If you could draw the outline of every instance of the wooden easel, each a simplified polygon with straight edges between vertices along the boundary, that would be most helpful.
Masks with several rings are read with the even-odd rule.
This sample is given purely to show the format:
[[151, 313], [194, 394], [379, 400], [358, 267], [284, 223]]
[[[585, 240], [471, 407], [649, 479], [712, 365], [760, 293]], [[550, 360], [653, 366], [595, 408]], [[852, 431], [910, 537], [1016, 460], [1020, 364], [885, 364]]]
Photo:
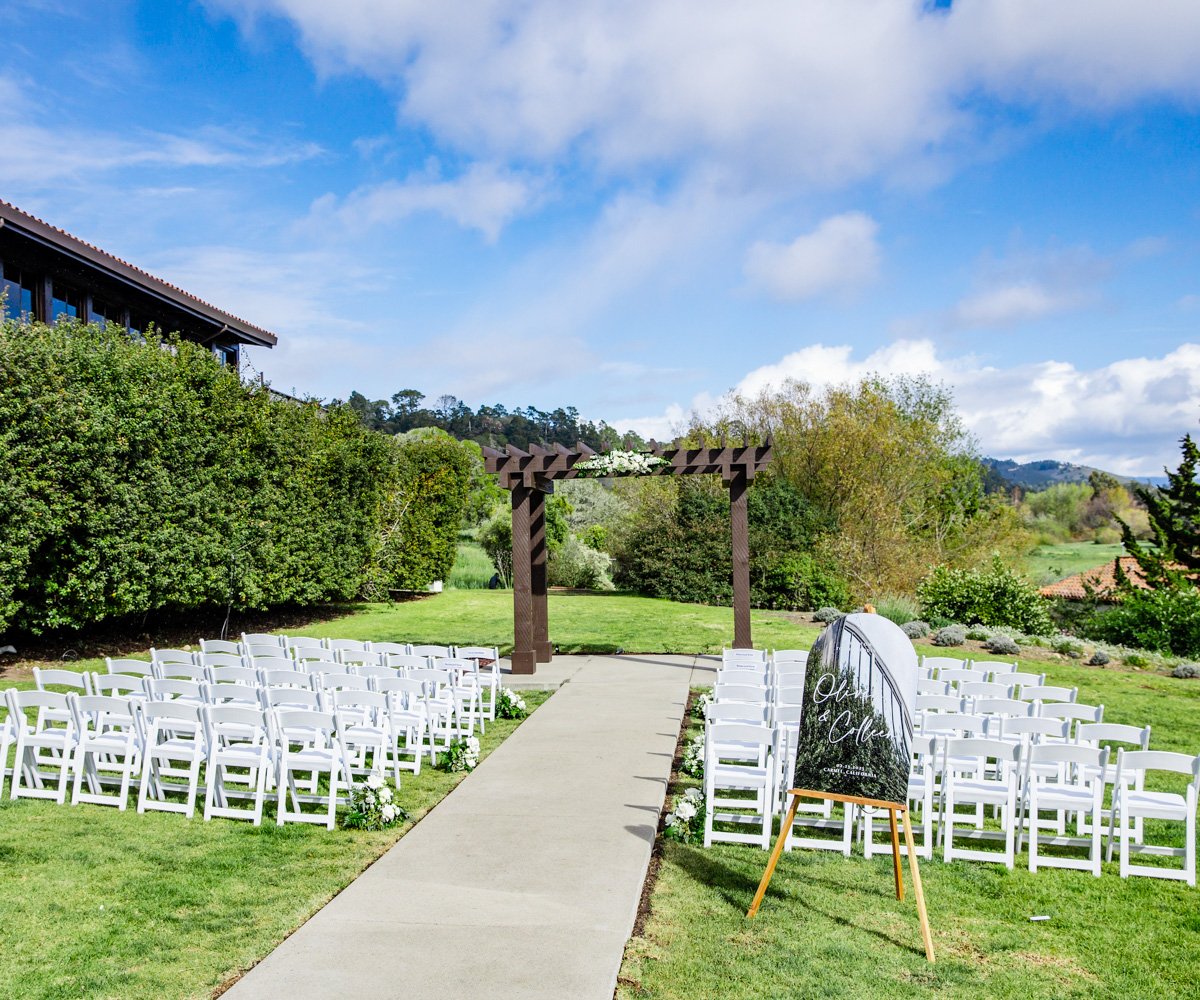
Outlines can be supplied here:
[[893, 852], [896, 893], [898, 899], [903, 900], [904, 892], [899, 845], [897, 815], [902, 819], [909, 863], [926, 957], [931, 964], [935, 962], [934, 950], [919, 870], [915, 845], [907, 805], [859, 797], [797, 789], [788, 792], [791, 797], [791, 803], [760, 884], [747, 914], [752, 919], [758, 912], [793, 824], [800, 800], [804, 798], [815, 798], [871, 807], [888, 811]]

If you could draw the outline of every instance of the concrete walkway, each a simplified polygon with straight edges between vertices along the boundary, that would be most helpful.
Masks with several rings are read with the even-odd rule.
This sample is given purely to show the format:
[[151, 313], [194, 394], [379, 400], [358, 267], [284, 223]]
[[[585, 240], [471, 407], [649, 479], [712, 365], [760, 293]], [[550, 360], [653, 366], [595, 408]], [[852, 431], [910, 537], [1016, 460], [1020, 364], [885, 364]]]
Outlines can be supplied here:
[[709, 684], [712, 662], [689, 656], [558, 656], [527, 681], [563, 686], [449, 796], [376, 863], [225, 994], [230, 1000], [436, 998], [546, 998], [550, 1000], [611, 1000], [624, 947], [632, 929], [666, 788], [689, 683]]

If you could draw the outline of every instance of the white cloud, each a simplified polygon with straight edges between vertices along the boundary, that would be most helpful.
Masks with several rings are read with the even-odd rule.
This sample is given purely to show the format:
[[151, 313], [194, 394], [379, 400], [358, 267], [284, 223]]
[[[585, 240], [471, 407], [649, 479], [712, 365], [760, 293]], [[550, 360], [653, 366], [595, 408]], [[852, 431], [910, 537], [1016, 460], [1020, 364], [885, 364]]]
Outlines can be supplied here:
[[1035, 320], [1074, 308], [1080, 304], [1081, 298], [1077, 293], [1053, 291], [1033, 281], [1012, 284], [971, 294], [962, 300], [952, 312], [953, 325], [965, 327], [1002, 327]]
[[403, 181], [391, 181], [359, 188], [340, 201], [333, 195], [325, 195], [313, 205], [312, 217], [320, 222], [330, 218], [352, 232], [394, 223], [418, 212], [432, 212], [443, 215], [465, 228], [478, 229], [489, 242], [494, 242], [504, 226], [536, 201], [541, 186], [530, 178], [513, 173], [491, 164], [473, 164], [458, 178], [444, 179], [438, 177], [435, 164], [423, 174], [410, 176]]
[[876, 239], [878, 226], [869, 216], [858, 212], [850, 212], [823, 220], [814, 231], [799, 236], [788, 244], [760, 241], [749, 247], [743, 268], [751, 283], [780, 300], [802, 300], [836, 290], [857, 288], [875, 279], [879, 271], [880, 251]]
[[[1091, 465], [1129, 476], [1159, 475], [1164, 466], [1177, 464], [1177, 439], [1194, 428], [1200, 415], [1200, 343], [1185, 343], [1164, 356], [1127, 358], [1089, 369], [1065, 362], [1050, 360], [1000, 367], [984, 364], [975, 356], [942, 356], [930, 340], [900, 340], [859, 358], [850, 346], [811, 345], [747, 374], [733, 391], [751, 396], [792, 378], [818, 386], [852, 382], [869, 375], [927, 375], [952, 389], [960, 413], [986, 455], [1023, 461], [1052, 458]], [[614, 423], [667, 438], [687, 422], [685, 408], [673, 404], [664, 414]], [[689, 409], [705, 414], [716, 406], [712, 397], [699, 396]]]
[[261, 14], [279, 14], [296, 24], [304, 48], [322, 72], [362, 71], [396, 90], [402, 117], [476, 157], [555, 162], [580, 151], [612, 171], [648, 165], [705, 163], [744, 177], [846, 183], [974, 137], [985, 105], [1106, 111], [1144, 99], [1200, 98], [1200, 6], [1192, 0], [1056, 0], [971, 0], [934, 13], [920, 3], [891, 0], [767, 0], [737, 5], [691, 0], [583, 0], [567, 5], [546, 0], [493, 0], [462, 6], [364, 0], [208, 0], [249, 26]]

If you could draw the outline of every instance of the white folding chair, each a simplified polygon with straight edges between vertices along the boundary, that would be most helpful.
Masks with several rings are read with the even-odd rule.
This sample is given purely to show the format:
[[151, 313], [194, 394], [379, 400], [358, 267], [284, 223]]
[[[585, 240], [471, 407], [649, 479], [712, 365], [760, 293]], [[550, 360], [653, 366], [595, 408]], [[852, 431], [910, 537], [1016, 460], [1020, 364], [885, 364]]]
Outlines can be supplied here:
[[918, 695], [945, 696], [950, 696], [951, 685], [947, 682], [926, 678], [918, 678], [916, 690]]
[[[154, 810], [182, 813], [190, 819], [194, 815], [201, 767], [207, 756], [207, 746], [199, 706], [179, 700], [169, 701], [149, 701], [142, 708], [146, 728], [142, 759], [142, 769], [138, 800], [138, 813]], [[183, 794], [184, 802], [176, 802], [166, 797], [171, 793]], [[179, 777], [185, 778], [183, 785], [166, 779]]]
[[[938, 761], [938, 738], [934, 736], [915, 736], [911, 742], [912, 766], [908, 780], [907, 803], [914, 834], [917, 839], [917, 856], [929, 859], [933, 857], [936, 818], [934, 807]], [[870, 858], [876, 853], [890, 856], [893, 852], [890, 836], [886, 836], [882, 845], [875, 843], [876, 823], [882, 813], [866, 807], [863, 811], [863, 838], [864, 856]], [[878, 828], [881, 833], [890, 834], [890, 823], [885, 815], [883, 819], [887, 826]], [[900, 850], [903, 857], [908, 855], [907, 844], [901, 843]]]
[[122, 674], [131, 676], [154, 677], [153, 663], [146, 661], [129, 658], [110, 658], [106, 657], [105, 661], [108, 674]]
[[[769, 847], [774, 813], [774, 766], [770, 756], [775, 737], [770, 726], [756, 726], [739, 723], [710, 723], [707, 728], [704, 779], [706, 808], [704, 827], [704, 844], [709, 847], [714, 840], [757, 845], [765, 849]], [[726, 745], [753, 746], [758, 750], [753, 760], [725, 758], [718, 748]], [[758, 827], [754, 832], [729, 831], [724, 826]]]
[[993, 683], [998, 683], [1018, 688], [1022, 686], [1041, 686], [1045, 684], [1046, 675], [1044, 673], [1038, 674], [1027, 672], [1015, 671], [1003, 672], [997, 671], [992, 674], [991, 679]]
[[[73, 764], [74, 780], [71, 803], [84, 802], [116, 806], [121, 811], [126, 811], [131, 783], [140, 770], [141, 760], [142, 726], [137, 716], [139, 702], [127, 699], [96, 695], [73, 696], [69, 698], [78, 736]], [[105, 793], [103, 786], [105, 778], [119, 781], [118, 793]], [[87, 790], [82, 787], [86, 780]]]
[[475, 661], [481, 684], [481, 694], [483, 717], [488, 721], [495, 720], [496, 700], [501, 686], [500, 657], [498, 647], [467, 646], [455, 648], [456, 658]]
[[325, 704], [320, 693], [309, 686], [299, 687], [271, 685], [262, 687], [262, 693], [268, 709], [282, 710], [298, 710], [321, 711], [325, 710]]
[[[276, 737], [278, 741], [278, 792], [277, 825], [292, 822], [322, 824], [334, 830], [339, 786], [343, 772], [342, 752], [337, 737], [337, 723], [333, 713], [305, 710], [279, 710], [275, 714]], [[309, 774], [313, 791], [303, 794], [297, 789], [296, 774]], [[328, 774], [328, 794], [319, 793], [319, 778]], [[323, 805], [323, 812], [304, 811], [305, 803]]]
[[242, 633], [241, 638], [243, 648], [243, 652], [247, 652], [246, 647], [258, 645], [285, 648], [286, 644], [286, 636], [278, 634], [254, 633]]
[[973, 701], [977, 699], [1012, 699], [1014, 690], [1011, 686], [984, 681], [962, 682], [958, 689], [959, 695]]
[[[1029, 832], [1029, 871], [1036, 872], [1040, 866], [1088, 870], [1097, 878], [1101, 873], [1101, 826], [1099, 818], [1103, 803], [1104, 783], [1101, 776], [1107, 766], [1109, 750], [1062, 743], [1043, 743], [1028, 745], [1024, 751], [1025, 763], [1017, 851], [1021, 850], [1025, 829]], [[1069, 812], [1091, 817], [1092, 835], [1087, 838], [1066, 836], [1063, 832], [1046, 837], [1039, 833], [1043, 824], [1063, 831]], [[1043, 846], [1088, 848], [1088, 858], [1082, 859], [1043, 854], [1038, 849]], [[1040, 815], [1047, 810], [1054, 813], [1054, 818], [1046, 822]]]
[[243, 655], [248, 658], [253, 665], [259, 665], [259, 661], [274, 660], [283, 660], [287, 661], [294, 659], [283, 645], [266, 643], [243, 643]]
[[192, 663], [185, 663], [177, 661], [169, 661], [164, 663], [156, 663], [155, 668], [157, 679], [164, 680], [188, 680], [198, 683], [209, 680], [209, 668]]
[[261, 710], [265, 707], [261, 688], [256, 684], [220, 683], [204, 685], [202, 689], [205, 705], [210, 706], [235, 706]]
[[159, 649], [152, 647], [150, 651], [152, 664], [160, 667], [167, 664], [177, 664], [196, 665], [196, 654], [188, 650], [171, 648]]
[[36, 688], [40, 690], [50, 690], [52, 686], [58, 688], [67, 688], [63, 693], [74, 693], [78, 695], [88, 695], [92, 693], [89, 674], [85, 672], [79, 672], [63, 669], [46, 669], [34, 667], [32, 672]]
[[302, 652], [317, 651], [323, 654], [328, 653], [323, 639], [305, 636], [286, 636], [284, 646], [293, 657]]
[[1077, 723], [1094, 724], [1103, 722], [1104, 705], [1094, 706], [1070, 702], [1058, 703], [1035, 702], [1035, 714], [1042, 717], [1069, 720]]
[[[69, 777], [77, 738], [77, 728], [67, 695], [57, 692], [32, 690], [20, 691], [10, 688], [5, 690], [9, 714], [9, 724], [15, 732], [15, 754], [10, 790], [10, 798], [30, 797], [51, 799], [61, 804], [65, 802]], [[27, 714], [28, 710], [35, 710], [35, 720], [31, 722]], [[47, 787], [51, 781], [57, 781], [57, 789]]]
[[430, 661], [428, 657], [407, 653], [386, 652], [382, 654], [384, 664], [407, 675], [410, 671], [430, 668]]
[[343, 757], [343, 768], [348, 782], [356, 775], [364, 775], [374, 772], [385, 774], [389, 768], [392, 741], [389, 725], [387, 696], [376, 691], [343, 689], [332, 693], [331, 709], [337, 723], [337, 734]]
[[[271, 769], [272, 740], [266, 714], [259, 708], [235, 704], [207, 705], [203, 711], [203, 720], [206, 728], [208, 752], [205, 771], [205, 793], [204, 818], [207, 822], [214, 816], [235, 819], [250, 819], [255, 827], [261, 824], [268, 777]], [[249, 796], [252, 803], [250, 809], [234, 806], [230, 801]]]
[[990, 660], [970, 660], [968, 662], [971, 669], [981, 673], [993, 680], [996, 673], [1007, 673], [1020, 670], [1017, 662]]
[[215, 669], [234, 668], [249, 668], [249, 664], [241, 655], [222, 652], [205, 652], [198, 655], [198, 661], [201, 666], [208, 668], [210, 672]]
[[768, 687], [749, 684], [736, 684], [727, 682], [715, 684], [713, 693], [714, 701], [719, 703], [723, 702], [760, 703], [767, 703], [769, 696]]
[[411, 770], [415, 775], [420, 773], [427, 721], [424, 696], [424, 686], [421, 681], [397, 676], [373, 679], [373, 689], [387, 696], [389, 727], [392, 741], [390, 751], [398, 783], [400, 769]]
[[395, 654], [406, 655], [411, 653], [411, 649], [410, 645], [406, 643], [386, 642], [378, 642], [368, 641], [366, 644], [367, 649], [382, 655]]
[[[1105, 785], [1114, 785], [1116, 773], [1115, 750], [1119, 748], [1114, 744], [1124, 744], [1124, 750], [1150, 750], [1151, 726], [1139, 727], [1120, 724], [1093, 722], [1087, 723], [1081, 722], [1076, 725], [1075, 741], [1080, 745], [1098, 749], [1102, 744], [1108, 746], [1111, 752], [1110, 761], [1101, 777]], [[1134, 843], [1141, 843], [1143, 839], [1143, 822], [1141, 818], [1136, 818], [1133, 829]], [[1100, 816], [1106, 827], [1111, 817], [1110, 810], [1104, 809]], [[1087, 825], [1084, 818], [1080, 817], [1078, 833], [1087, 833]]]
[[200, 682], [187, 680], [164, 679], [148, 678], [145, 683], [148, 696], [150, 701], [170, 701], [199, 707], [207, 702]]
[[102, 674], [93, 672], [90, 678], [91, 694], [146, 701], [146, 682], [152, 678], [145, 676], [138, 676], [112, 673]]
[[766, 667], [769, 661], [767, 651], [758, 649], [742, 648], [722, 650], [722, 664], [726, 666], [735, 665], [750, 665]]
[[345, 669], [360, 665], [379, 665], [382, 661], [382, 655], [368, 650], [360, 650], [342, 649], [333, 652], [336, 660]]
[[965, 666], [954, 668], [942, 668], [937, 675], [937, 679], [951, 684], [956, 692], [964, 683], [972, 683], [980, 681], [981, 674]]
[[[999, 740], [949, 737], [943, 743], [940, 834], [943, 844], [943, 859], [948, 862], [958, 858], [988, 862], [1003, 862], [1008, 869], [1014, 868], [1014, 853], [1017, 818], [1016, 810], [1022, 746]], [[987, 806], [998, 807], [1002, 828], [1001, 833], [978, 828], [978, 809]], [[1003, 839], [1003, 852], [955, 846], [955, 836], [962, 840]], [[957, 813], [959, 804], [977, 807], [973, 814]], [[972, 830], [958, 829], [958, 823], [971, 822]]]
[[921, 656], [920, 668], [933, 672], [933, 676], [940, 678], [941, 671], [951, 669], [965, 669], [967, 661], [961, 658], [934, 656]]
[[239, 666], [209, 666], [208, 671], [208, 682], [213, 685], [234, 685], [257, 686], [260, 682], [260, 672], [251, 667]]
[[[1107, 855], [1111, 862], [1115, 836], [1120, 841], [1120, 877], [1125, 878], [1134, 875], [1186, 881], [1189, 886], [1196, 886], [1196, 816], [1198, 792], [1200, 788], [1200, 757], [1164, 751], [1126, 751], [1122, 747], [1118, 751]], [[1135, 842], [1134, 824], [1139, 820], [1152, 819], [1185, 823], [1183, 848]], [[1146, 775], [1152, 772], [1161, 772], [1192, 777], [1183, 793], [1146, 790]], [[1184, 858], [1182, 869], [1130, 863], [1130, 853]]]
[[1009, 698], [978, 698], [973, 701], [970, 706], [973, 713], [977, 715], [1017, 718], [1030, 717], [1034, 714], [1035, 704]]

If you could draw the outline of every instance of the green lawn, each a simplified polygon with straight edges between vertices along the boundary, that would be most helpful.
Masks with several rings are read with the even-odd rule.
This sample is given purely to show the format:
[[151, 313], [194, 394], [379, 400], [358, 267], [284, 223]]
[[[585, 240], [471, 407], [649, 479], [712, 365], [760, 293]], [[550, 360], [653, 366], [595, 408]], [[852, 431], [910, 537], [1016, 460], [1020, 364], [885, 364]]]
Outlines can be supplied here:
[[[1024, 852], [1011, 873], [998, 864], [921, 862], [921, 868], [938, 957], [935, 966], [926, 965], [912, 896], [902, 903], [894, 899], [890, 859], [798, 850], [782, 858], [761, 911], [753, 922], [744, 917], [768, 857], [764, 851], [722, 843], [706, 849], [667, 842], [644, 933], [630, 942], [621, 972], [618, 1000], [716, 998], [832, 997], [1078, 998], [1194, 998], [1200, 966], [1200, 891], [1182, 884], [1142, 878], [1119, 879], [1115, 860], [1098, 880], [1083, 872], [1046, 869], [1030, 874]], [[1049, 683], [1080, 686], [1080, 701], [1106, 704], [1106, 721], [1153, 724], [1153, 748], [1193, 753], [1200, 751], [1200, 683], [1145, 673], [1089, 668], [1076, 663], [1046, 663]], [[1183, 844], [1180, 824], [1147, 824], [1153, 841]], [[674, 792], [696, 781], [676, 774]], [[1156, 786], [1183, 790], [1183, 780]], [[1049, 921], [1030, 922], [1033, 915], [1049, 915]], [[689, 720], [692, 735], [699, 732], [699, 723]]]
[[453, 589], [486, 589], [495, 573], [495, 569], [482, 546], [463, 533], [460, 538], [453, 568], [444, 586]]
[[1024, 570], [1027, 576], [1040, 587], [1113, 561], [1116, 557], [1126, 554], [1122, 544], [1096, 544], [1092, 542], [1071, 542], [1051, 545], [1039, 545], [1024, 558]]
[[[0, 878], [4, 886], [0, 915], [5, 946], [0, 951], [0, 994], [7, 998], [118, 998], [122, 1000], [208, 997], [220, 985], [259, 960], [360, 873], [464, 778], [425, 766], [419, 776], [404, 775], [398, 799], [412, 817], [403, 829], [372, 833], [291, 824], [277, 828], [271, 806], [261, 828], [235, 820], [194, 818], [92, 805], [71, 806], [26, 799], [0, 801]], [[484, 757], [520, 723], [497, 720], [480, 740]], [[531, 710], [549, 694], [531, 691], [524, 696]]]

